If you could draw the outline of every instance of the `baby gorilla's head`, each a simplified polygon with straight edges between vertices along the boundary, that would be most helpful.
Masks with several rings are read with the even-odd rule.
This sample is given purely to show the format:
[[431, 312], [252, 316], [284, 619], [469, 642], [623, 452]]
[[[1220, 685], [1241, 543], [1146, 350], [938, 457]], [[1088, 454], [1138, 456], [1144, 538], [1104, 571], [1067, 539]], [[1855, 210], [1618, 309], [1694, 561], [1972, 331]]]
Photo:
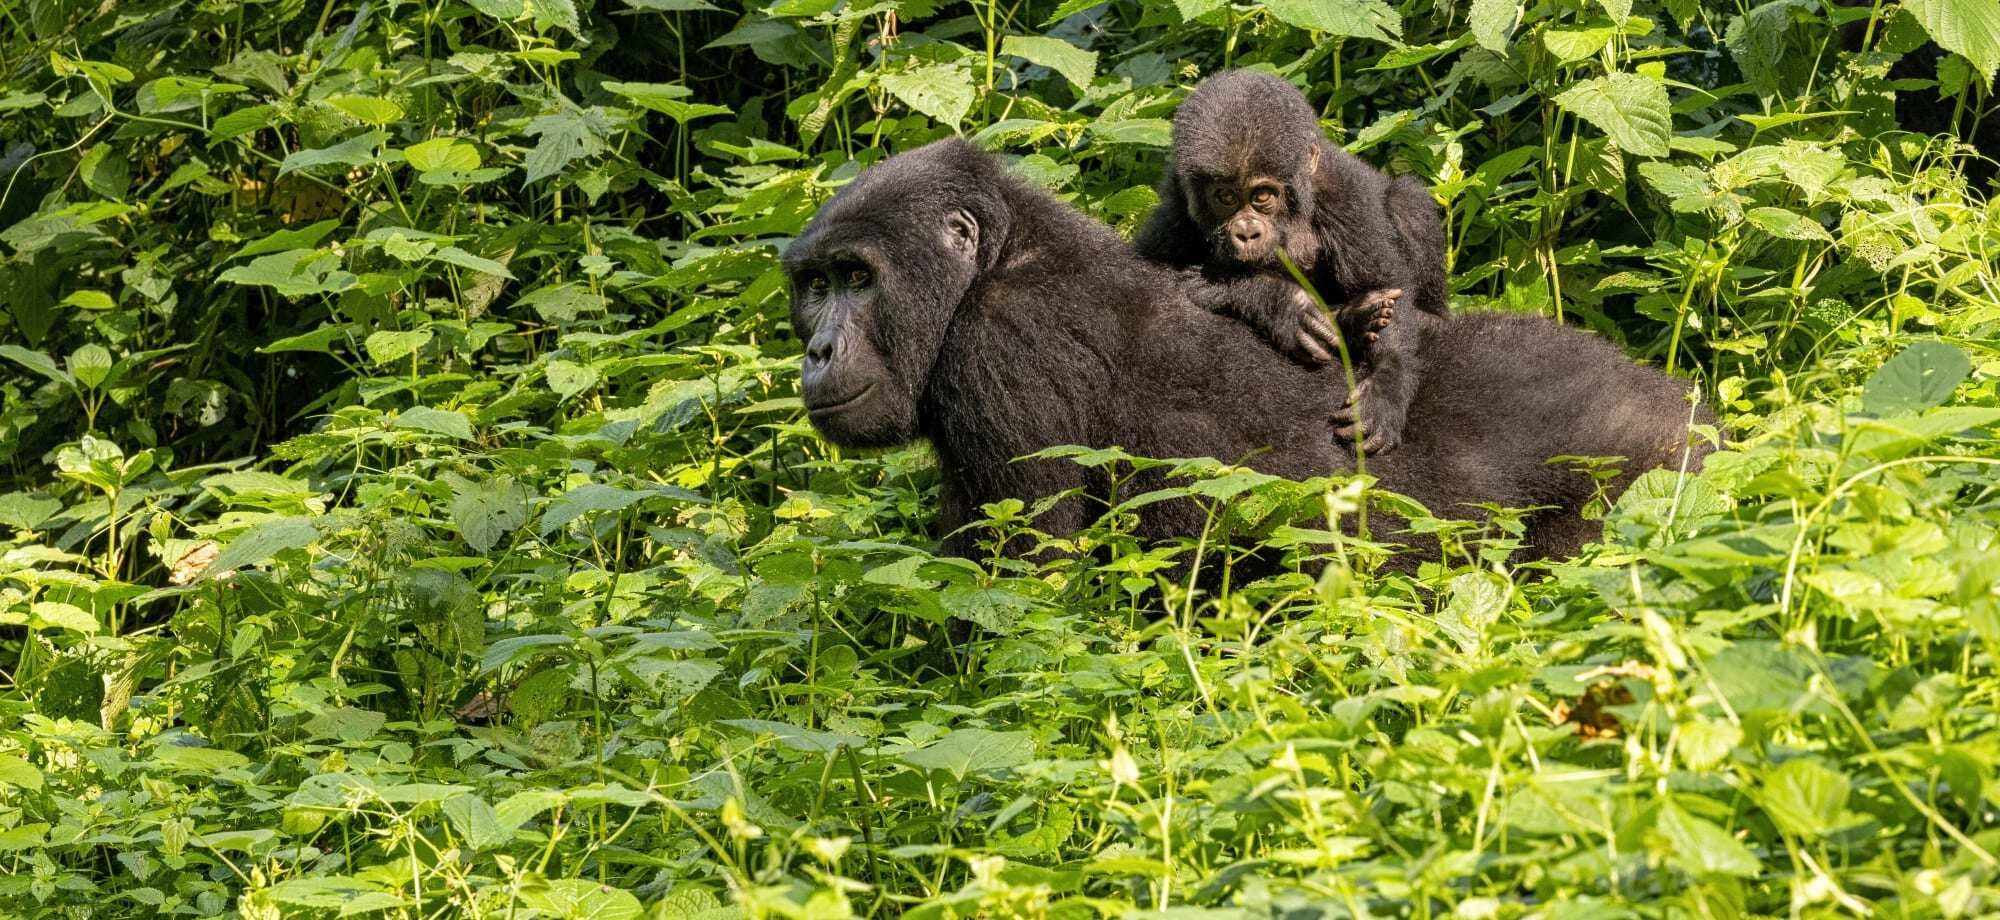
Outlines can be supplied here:
[[1219, 261], [1254, 267], [1276, 267], [1279, 248], [1305, 268], [1316, 255], [1310, 230], [1313, 186], [1323, 140], [1315, 112], [1296, 88], [1274, 76], [1244, 71], [1231, 71], [1206, 79], [1182, 104], [1175, 117], [1172, 167], [1190, 219], [1205, 234]]

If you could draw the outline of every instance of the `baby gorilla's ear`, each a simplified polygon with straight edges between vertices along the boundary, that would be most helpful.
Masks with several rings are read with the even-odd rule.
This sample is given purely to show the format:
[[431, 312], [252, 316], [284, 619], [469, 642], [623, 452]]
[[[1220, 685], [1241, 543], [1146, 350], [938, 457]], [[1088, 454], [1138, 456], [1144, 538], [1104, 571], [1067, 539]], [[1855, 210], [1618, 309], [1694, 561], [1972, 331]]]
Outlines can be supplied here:
[[979, 240], [979, 227], [977, 221], [970, 212], [963, 209], [958, 209], [947, 213], [945, 220], [945, 246], [952, 252], [962, 258], [969, 260], [976, 260], [978, 256]]

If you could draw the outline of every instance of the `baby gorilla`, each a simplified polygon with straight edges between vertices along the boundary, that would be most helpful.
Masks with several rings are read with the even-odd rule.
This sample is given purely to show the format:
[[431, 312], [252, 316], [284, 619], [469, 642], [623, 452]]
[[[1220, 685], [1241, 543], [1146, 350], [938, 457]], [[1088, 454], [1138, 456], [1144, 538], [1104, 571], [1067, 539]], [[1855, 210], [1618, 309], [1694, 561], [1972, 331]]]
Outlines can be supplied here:
[[1296, 357], [1328, 362], [1334, 334], [1309, 298], [1291, 282], [1278, 257], [1282, 250], [1334, 309], [1361, 376], [1347, 403], [1336, 414], [1338, 436], [1351, 439], [1359, 425], [1366, 452], [1383, 453], [1398, 444], [1421, 379], [1418, 354], [1424, 324], [1420, 316], [1397, 317], [1396, 302], [1405, 296], [1421, 313], [1446, 316], [1443, 231], [1437, 206], [1421, 182], [1411, 177], [1390, 178], [1324, 138], [1314, 111], [1296, 88], [1273, 76], [1233, 70], [1207, 79], [1186, 99], [1175, 115], [1171, 167], [1160, 188], [1161, 203], [1134, 240], [1137, 253], [1154, 262], [1200, 269], [1211, 283], [1196, 296], [1205, 308], [1235, 314]]

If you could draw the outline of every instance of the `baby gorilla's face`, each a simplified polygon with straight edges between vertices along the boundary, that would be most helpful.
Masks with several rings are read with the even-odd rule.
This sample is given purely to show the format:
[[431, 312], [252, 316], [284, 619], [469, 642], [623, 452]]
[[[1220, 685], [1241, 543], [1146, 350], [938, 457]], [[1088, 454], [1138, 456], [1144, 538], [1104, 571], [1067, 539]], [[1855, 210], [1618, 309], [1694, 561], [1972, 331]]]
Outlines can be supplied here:
[[1291, 187], [1276, 177], [1261, 175], [1237, 177], [1206, 176], [1194, 179], [1189, 198], [1190, 218], [1204, 230], [1219, 262], [1257, 267], [1277, 267], [1277, 249], [1290, 246], [1291, 226], [1296, 222], [1297, 202]]

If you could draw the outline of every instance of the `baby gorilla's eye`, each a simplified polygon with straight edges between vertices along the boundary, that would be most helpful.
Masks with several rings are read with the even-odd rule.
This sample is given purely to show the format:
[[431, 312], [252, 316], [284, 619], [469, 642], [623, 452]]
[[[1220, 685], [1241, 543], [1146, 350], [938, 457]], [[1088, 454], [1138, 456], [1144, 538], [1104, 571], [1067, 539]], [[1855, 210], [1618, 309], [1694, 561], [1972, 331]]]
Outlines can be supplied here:
[[1271, 204], [1275, 199], [1275, 194], [1270, 188], [1258, 188], [1252, 195], [1251, 199], [1252, 203], [1261, 207]]
[[871, 272], [865, 268], [853, 268], [846, 274], [846, 286], [855, 289], [864, 288], [872, 284], [873, 278]]
[[807, 278], [805, 287], [807, 291], [816, 296], [825, 294], [828, 289], [829, 285], [828, 279], [822, 274], [814, 273]]
[[1212, 197], [1217, 204], [1227, 207], [1234, 207], [1236, 203], [1236, 196], [1233, 190], [1222, 187], [1216, 187], [1212, 193]]

